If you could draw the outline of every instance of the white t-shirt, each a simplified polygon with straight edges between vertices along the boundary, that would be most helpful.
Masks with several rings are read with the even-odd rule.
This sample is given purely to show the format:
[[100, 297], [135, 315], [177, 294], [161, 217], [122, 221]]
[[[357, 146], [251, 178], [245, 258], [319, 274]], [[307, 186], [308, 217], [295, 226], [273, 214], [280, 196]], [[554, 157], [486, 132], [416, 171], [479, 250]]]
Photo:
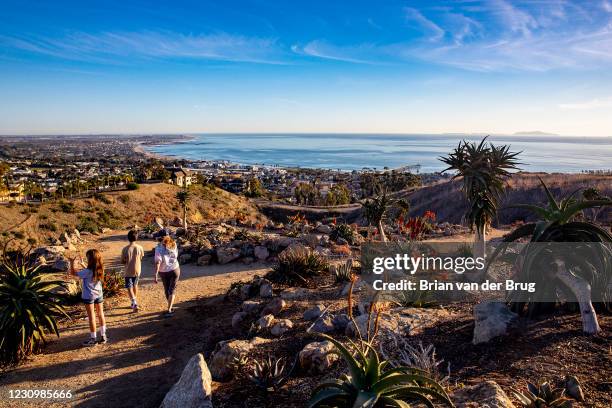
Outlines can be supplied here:
[[166, 248], [163, 244], [159, 243], [155, 250], [155, 264], [160, 263], [159, 272], [170, 272], [175, 270], [179, 268], [178, 255], [178, 248], [170, 249]]

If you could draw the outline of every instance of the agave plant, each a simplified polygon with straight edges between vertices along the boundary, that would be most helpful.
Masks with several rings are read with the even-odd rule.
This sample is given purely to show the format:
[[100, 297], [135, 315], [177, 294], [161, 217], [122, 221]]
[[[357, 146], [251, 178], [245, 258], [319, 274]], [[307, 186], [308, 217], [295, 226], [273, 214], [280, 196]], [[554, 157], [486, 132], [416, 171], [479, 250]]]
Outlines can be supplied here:
[[1, 363], [14, 364], [36, 351], [45, 343], [45, 333], [50, 332], [59, 336], [56, 317], [63, 315], [67, 317], [63, 305], [58, 300], [57, 292], [64, 289], [65, 282], [57, 276], [43, 273], [40, 268], [31, 266], [25, 261], [16, 264], [5, 260], [1, 266], [2, 270], [0, 277], [0, 357]]
[[333, 273], [336, 283], [351, 282], [353, 278], [353, 271], [352, 273], [353, 265], [353, 259], [349, 258], [347, 261], [338, 265], [330, 265], [330, 271]]
[[314, 277], [328, 270], [328, 263], [324, 257], [308, 248], [302, 246], [298, 246], [290, 249], [280, 254], [278, 258], [278, 264], [265, 276], [270, 280], [277, 283], [294, 285], [297, 284], [306, 284]]
[[518, 169], [517, 157], [520, 153], [510, 152], [508, 145], [496, 146], [491, 143], [486, 144], [487, 136], [479, 143], [463, 141], [448, 156], [439, 158], [448, 166], [444, 171], [454, 170], [456, 173], [453, 178], [462, 177], [463, 183], [462, 190], [469, 203], [469, 208], [466, 215], [467, 220], [471, 227], [475, 227], [474, 254], [479, 257], [484, 257], [486, 240], [485, 233], [486, 228], [496, 216], [500, 200], [504, 190], [504, 179], [510, 176], [510, 171]]
[[570, 408], [572, 405], [572, 400], [565, 397], [565, 389], [561, 388], [553, 388], [547, 381], [537, 386], [529, 382], [528, 383], [528, 389], [523, 393], [513, 393], [515, 396], [525, 408], [545, 408], [549, 407], [562, 408]]
[[389, 407], [408, 408], [412, 402], [419, 402], [429, 407], [434, 407], [431, 398], [450, 407], [454, 407], [452, 402], [443, 388], [439, 383], [429, 377], [426, 372], [415, 368], [405, 367], [388, 368], [388, 362], [380, 360], [378, 353], [369, 343], [363, 343], [363, 349], [355, 345], [356, 357], [342, 344], [330, 336], [321, 335], [334, 344], [337, 354], [343, 357], [348, 366], [349, 373], [342, 375], [339, 379], [321, 383], [314, 390], [309, 403], [309, 408], [326, 407], [351, 407], [355, 408], [378, 407]]
[[257, 387], [268, 392], [275, 391], [284, 385], [288, 379], [292, 369], [287, 369], [286, 363], [283, 358], [275, 359], [268, 355], [268, 357], [260, 361], [255, 360], [253, 363], [253, 370], [247, 376]]

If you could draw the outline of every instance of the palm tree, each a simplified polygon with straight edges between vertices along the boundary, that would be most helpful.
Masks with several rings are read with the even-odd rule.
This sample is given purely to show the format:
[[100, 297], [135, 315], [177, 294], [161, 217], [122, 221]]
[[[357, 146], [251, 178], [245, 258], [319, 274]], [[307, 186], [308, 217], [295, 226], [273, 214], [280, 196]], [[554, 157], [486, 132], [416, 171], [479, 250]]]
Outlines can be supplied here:
[[[530, 236], [530, 243], [541, 243], [534, 245], [527, 245], [520, 255], [516, 264], [520, 281], [533, 282], [542, 287], [559, 284], [562, 291], [564, 285], [575, 295], [581, 311], [584, 332], [595, 335], [600, 329], [592, 301], [594, 292], [604, 305], [608, 302], [607, 291], [612, 273], [612, 235], [595, 223], [578, 219], [584, 210], [600, 208], [612, 206], [612, 202], [609, 198], [590, 194], [588, 189], [581, 200], [573, 198], [578, 191], [561, 200], [557, 201], [544, 182], [539, 179], [549, 201], [545, 207], [526, 204], [518, 204], [510, 207], [527, 209], [540, 217], [539, 221], [522, 225], [506, 236], [502, 245], [492, 254], [491, 261], [506, 250], [509, 243]], [[526, 307], [530, 316], [540, 312], [544, 304], [538, 301], [535, 297], [511, 298], [513, 311], [520, 312]], [[559, 251], [542, 243], [558, 243], [571, 242], [571, 251], [564, 247]], [[556, 269], [555, 280], [548, 276], [542, 276], [541, 270]], [[552, 293], [558, 293], [555, 286]]]
[[184, 189], [176, 193], [176, 198], [179, 202], [183, 209], [183, 228], [187, 230], [187, 217], [188, 203], [190, 199], [190, 194], [188, 190]]
[[520, 163], [516, 159], [520, 152], [511, 153], [508, 145], [498, 146], [486, 142], [488, 135], [478, 145], [474, 142], [461, 141], [456, 149], [447, 156], [438, 158], [449, 166], [443, 172], [452, 170], [456, 172], [452, 179], [461, 177], [463, 181], [462, 190], [469, 203], [469, 208], [465, 216], [471, 228], [475, 228], [474, 257], [485, 257], [486, 243], [486, 228], [495, 217], [499, 206], [499, 202], [504, 190], [504, 179], [510, 176], [510, 170], [517, 170]]

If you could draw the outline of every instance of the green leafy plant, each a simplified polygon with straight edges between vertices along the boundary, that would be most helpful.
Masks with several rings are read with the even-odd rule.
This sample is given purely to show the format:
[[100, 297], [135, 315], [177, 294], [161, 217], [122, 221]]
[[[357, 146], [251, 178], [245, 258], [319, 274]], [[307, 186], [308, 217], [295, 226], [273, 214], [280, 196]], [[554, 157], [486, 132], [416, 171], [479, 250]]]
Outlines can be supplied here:
[[374, 198], [367, 200], [362, 203], [363, 211], [364, 216], [370, 226], [372, 225], [376, 226], [382, 242], [387, 242], [386, 235], [384, 229], [383, 222], [387, 209], [391, 205], [391, 201], [385, 191], [382, 194]]
[[0, 266], [0, 361], [5, 364], [15, 364], [34, 352], [38, 351], [45, 343], [45, 333], [55, 333], [59, 338], [59, 333], [56, 320], [57, 316], [67, 316], [56, 292], [64, 286], [64, 281], [53, 275], [43, 273], [39, 267], [30, 266], [27, 261], [27, 257], [21, 257], [19, 262], [14, 262], [5, 258]]
[[285, 360], [282, 358], [275, 359], [268, 355], [268, 357], [260, 361], [254, 360], [252, 370], [247, 376], [251, 382], [255, 384], [257, 388], [261, 389], [267, 392], [276, 391], [286, 383], [292, 370], [287, 368]]
[[351, 282], [353, 279], [353, 261], [351, 257], [345, 262], [340, 264], [330, 265], [330, 270], [334, 276], [336, 284], [337, 283]]
[[[557, 294], [557, 286], [563, 294], [569, 288], [566, 281], [552, 278], [541, 273], [544, 270], [554, 270], [558, 268], [557, 261], [563, 261], [564, 269], [571, 270], [570, 278], [578, 277], [590, 285], [589, 292], [599, 299], [604, 299], [603, 306], [609, 300], [607, 290], [612, 272], [612, 251], [610, 247], [612, 235], [595, 223], [576, 220], [584, 209], [612, 206], [612, 200], [606, 198], [593, 200], [575, 198], [576, 192], [558, 202], [544, 182], [540, 180], [548, 200], [547, 206], [520, 204], [510, 207], [527, 209], [540, 217], [539, 221], [525, 224], [517, 228], [505, 237], [502, 243], [491, 256], [489, 266], [496, 258], [505, 253], [510, 243], [527, 238], [534, 244], [538, 243], [541, 245], [527, 245], [516, 259], [517, 279], [523, 282], [535, 282], [537, 286], [545, 287]], [[551, 305], [535, 301], [531, 296], [523, 294], [519, 296], [511, 293], [512, 309], [521, 313], [526, 306], [530, 316], [536, 315]], [[600, 331], [594, 309], [583, 314], [585, 331], [591, 333]], [[571, 242], [574, 250], [561, 253], [542, 243], [560, 243]], [[588, 302], [589, 309], [593, 308], [589, 299], [577, 299], [584, 308]]]
[[307, 284], [313, 277], [318, 276], [329, 269], [329, 265], [327, 261], [324, 257], [308, 248], [301, 246], [297, 246], [281, 253], [278, 258], [278, 264], [265, 276], [270, 280], [277, 283], [293, 285], [300, 284]]
[[139, 189], [139, 184], [134, 182], [128, 182], [126, 186], [127, 190], [134, 191]]
[[355, 244], [355, 233], [353, 229], [349, 225], [345, 224], [336, 224], [333, 228], [330, 234], [330, 239], [336, 241], [340, 238], [344, 239], [351, 245]]
[[402, 307], [426, 308], [435, 306], [437, 303], [432, 297], [430, 291], [416, 289], [414, 290], [408, 290], [400, 291], [394, 294], [392, 298], [393, 302]]
[[562, 408], [570, 408], [572, 405], [572, 400], [565, 397], [565, 388], [553, 388], [547, 381], [537, 386], [531, 383], [528, 383], [528, 389], [522, 393], [513, 392], [514, 396], [519, 400], [523, 407], [530, 408], [545, 408], [549, 407]]
[[309, 403], [309, 408], [326, 407], [349, 407], [358, 408], [375, 407], [390, 407], [409, 408], [413, 402], [419, 402], [429, 407], [434, 406], [430, 398], [450, 407], [454, 406], [444, 389], [438, 382], [428, 377], [427, 373], [419, 369], [408, 367], [401, 367], [389, 368], [388, 360], [381, 361], [377, 352], [369, 343], [362, 342], [363, 348], [357, 347], [353, 342], [353, 347], [356, 351], [355, 355], [341, 343], [330, 336], [321, 335], [327, 340], [333, 343], [337, 352], [344, 360], [348, 367], [349, 373], [343, 375], [338, 379], [321, 383], [314, 390]]

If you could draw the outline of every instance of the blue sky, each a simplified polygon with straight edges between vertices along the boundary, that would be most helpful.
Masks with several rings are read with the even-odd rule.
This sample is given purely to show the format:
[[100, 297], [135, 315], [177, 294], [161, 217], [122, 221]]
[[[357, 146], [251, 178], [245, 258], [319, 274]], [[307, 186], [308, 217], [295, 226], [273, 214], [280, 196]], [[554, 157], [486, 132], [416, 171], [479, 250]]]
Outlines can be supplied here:
[[268, 132], [509, 133], [538, 130], [568, 135], [612, 135], [612, 0], [574, 1], [553, 0], [429, 1], [180, 1], [166, 2], [126, 1], [1, 1], [0, 6], [0, 134], [243, 132]]

